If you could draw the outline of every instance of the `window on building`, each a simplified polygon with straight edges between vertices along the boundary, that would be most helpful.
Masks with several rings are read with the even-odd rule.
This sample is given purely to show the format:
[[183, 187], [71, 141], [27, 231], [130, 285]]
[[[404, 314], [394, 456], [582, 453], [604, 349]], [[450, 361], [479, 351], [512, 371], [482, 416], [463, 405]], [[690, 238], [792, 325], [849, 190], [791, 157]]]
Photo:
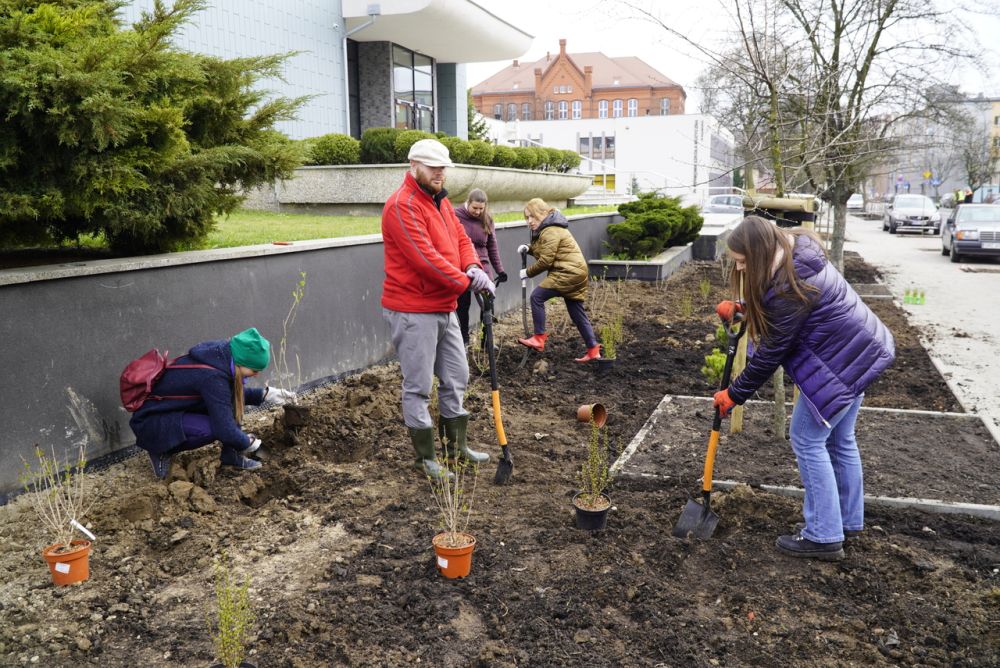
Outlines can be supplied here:
[[559, 102], [558, 108], [559, 110], [559, 119], [568, 119], [568, 103], [564, 100]]
[[502, 120], [502, 104], [494, 104], [493, 111], [493, 115], [494, 119], [498, 120]]
[[553, 90], [553, 94], [558, 94], [559, 92], [559, 88], [558, 86], [554, 86]]
[[567, 90], [567, 86], [565, 85], [560, 85], [559, 88], [559, 92], [560, 94], [564, 94], [568, 92]]
[[619, 99], [614, 99], [612, 106], [612, 117], [617, 118], [622, 117], [623, 113], [623, 100]]
[[604, 146], [605, 144], [604, 153], [605, 158], [610, 160], [615, 158], [615, 137], [611, 136], [612, 137], [604, 137]]
[[507, 106], [507, 120], [512, 121], [517, 120], [517, 113], [518, 105], [515, 103], [509, 103]]
[[529, 103], [523, 103], [521, 109], [521, 120], [532, 120], [532, 105]]
[[567, 85], [567, 93], [572, 93], [573, 91], [572, 85]]
[[634, 98], [628, 99], [627, 109], [627, 113], [628, 117], [637, 117], [638, 113], [638, 100]]
[[574, 100], [572, 103], [572, 119], [582, 119], [582, 102], [578, 100]]
[[578, 152], [585, 157], [590, 157], [590, 137], [579, 137], [579, 148]]
[[600, 100], [598, 104], [598, 118], [608, 118], [608, 100]]
[[544, 104], [544, 120], [553, 120], [555, 112], [555, 104], [551, 101], [546, 101]]
[[665, 116], [670, 114], [670, 98], [662, 98], [660, 101], [660, 115]]
[[1000, 126], [1000, 116], [995, 116], [994, 119], [994, 125], [996, 126]]
[[[393, 45], [393, 76], [394, 126], [398, 128], [423, 130], [429, 132], [434, 132], [434, 110], [433, 65], [432, 59], [399, 46]], [[494, 115], [499, 117], [495, 106]]]
[[593, 157], [600, 160], [604, 158], [603, 147], [603, 137], [593, 137], [592, 139]]

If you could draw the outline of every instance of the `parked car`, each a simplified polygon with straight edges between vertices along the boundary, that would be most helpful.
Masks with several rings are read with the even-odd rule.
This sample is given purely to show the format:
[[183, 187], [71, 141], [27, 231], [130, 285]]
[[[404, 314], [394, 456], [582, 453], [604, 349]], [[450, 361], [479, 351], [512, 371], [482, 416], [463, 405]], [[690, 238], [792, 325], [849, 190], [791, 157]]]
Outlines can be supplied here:
[[952, 263], [961, 262], [963, 258], [969, 256], [1000, 257], [1000, 204], [960, 204], [947, 219], [941, 231], [942, 255], [950, 256]]
[[931, 231], [935, 234], [940, 232], [941, 222], [936, 205], [929, 197], [917, 194], [900, 194], [895, 196], [885, 211], [883, 221], [883, 231], [889, 231], [891, 235], [900, 232], [920, 232]]
[[743, 213], [743, 195], [729, 194], [714, 195], [709, 197], [702, 209], [703, 213]]
[[854, 193], [849, 198], [846, 204], [846, 209], [849, 211], [864, 211], [864, 196], [860, 193]]

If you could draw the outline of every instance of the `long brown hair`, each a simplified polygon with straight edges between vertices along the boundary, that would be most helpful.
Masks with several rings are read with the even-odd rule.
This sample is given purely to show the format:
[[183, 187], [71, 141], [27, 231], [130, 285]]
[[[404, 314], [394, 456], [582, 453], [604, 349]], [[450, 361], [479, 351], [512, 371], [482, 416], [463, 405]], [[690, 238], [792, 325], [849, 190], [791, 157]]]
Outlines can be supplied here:
[[468, 206], [471, 203], [483, 203], [485, 206], [484, 210], [480, 217], [485, 232], [488, 236], [494, 233], [494, 224], [491, 216], [489, 212], [488, 202], [488, 198], [486, 194], [483, 190], [477, 188], [470, 191], [467, 197], [465, 204], [466, 211], [469, 211]]
[[238, 424], [242, 423], [244, 412], [244, 399], [243, 382], [244, 378], [241, 365], [235, 365], [235, 370], [233, 384], [233, 400], [234, 416]]
[[[772, 287], [781, 295], [801, 302], [804, 307], [810, 304], [818, 291], [799, 277], [795, 271], [793, 253], [797, 236], [808, 236], [814, 240], [822, 253], [822, 243], [812, 231], [800, 229], [781, 229], [771, 222], [758, 216], [747, 216], [730, 234], [727, 245], [730, 250], [745, 257], [745, 271], [738, 271], [734, 263], [730, 272], [730, 286], [733, 294], [739, 296], [741, 281], [743, 277], [743, 296], [746, 306], [746, 321], [749, 335], [756, 340], [766, 337], [772, 324], [763, 306], [764, 297]], [[784, 254], [776, 273], [772, 270], [779, 247]]]

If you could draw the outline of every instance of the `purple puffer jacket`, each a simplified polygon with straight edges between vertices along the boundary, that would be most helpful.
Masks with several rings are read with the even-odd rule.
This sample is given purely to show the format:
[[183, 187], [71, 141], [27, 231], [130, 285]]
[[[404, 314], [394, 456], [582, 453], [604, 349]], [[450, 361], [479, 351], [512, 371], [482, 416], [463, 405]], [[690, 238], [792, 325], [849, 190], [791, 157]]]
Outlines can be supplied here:
[[855, 400], [894, 360], [894, 340], [890, 331], [868, 307], [809, 237], [798, 235], [793, 253], [794, 269], [800, 278], [820, 291], [812, 305], [802, 305], [799, 301], [776, 294], [774, 285], [781, 276], [779, 272], [763, 300], [770, 322], [769, 334], [761, 343], [743, 371], [730, 385], [729, 394], [736, 403], [742, 404], [770, 378], [780, 364], [800, 388], [801, 396], [818, 422], [825, 423]]
[[465, 229], [466, 233], [476, 250], [481, 264], [493, 279], [499, 273], [504, 271], [501, 261], [495, 234], [487, 234], [483, 226], [482, 220], [472, 215], [463, 205], [455, 209], [455, 214]]

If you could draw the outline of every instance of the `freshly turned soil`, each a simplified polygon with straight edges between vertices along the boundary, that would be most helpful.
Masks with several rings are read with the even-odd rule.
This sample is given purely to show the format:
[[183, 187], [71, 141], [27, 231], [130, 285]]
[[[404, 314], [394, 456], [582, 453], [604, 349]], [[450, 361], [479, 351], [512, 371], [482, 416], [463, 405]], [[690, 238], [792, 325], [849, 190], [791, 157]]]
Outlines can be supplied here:
[[[255, 622], [248, 660], [260, 666], [651, 666], [987, 666], [1000, 664], [1000, 527], [991, 521], [871, 506], [863, 536], [846, 544], [846, 559], [835, 564], [788, 558], [774, 551], [773, 540], [801, 520], [800, 502], [743, 486], [711, 495], [721, 522], [711, 540], [689, 542], [670, 535], [686, 500], [698, 494], [704, 445], [711, 425], [710, 403], [689, 399], [671, 399], [627, 473], [616, 478], [609, 491], [614, 503], [605, 532], [576, 530], [571, 503], [590, 430], [575, 418], [578, 405], [599, 402], [607, 408], [610, 443], [626, 448], [665, 395], [711, 396], [714, 388], [699, 371], [714, 346], [715, 303], [726, 296], [719, 263], [690, 263], [662, 284], [595, 284], [587, 306], [598, 328], [619, 307], [625, 317], [625, 339], [614, 371], [599, 380], [590, 367], [572, 362], [584, 349], [560, 302], [551, 301], [547, 349], [520, 368], [520, 312], [503, 315], [496, 329], [503, 420], [516, 464], [510, 486], [493, 486], [494, 462], [480, 473], [468, 529], [478, 540], [469, 577], [446, 581], [437, 572], [431, 542], [439, 527], [427, 481], [412, 469], [413, 453], [401, 420], [398, 366], [379, 366], [309, 394], [310, 424], [287, 433], [277, 411], [252, 416], [264, 467], [252, 474], [219, 467], [217, 446], [179, 455], [167, 483], [155, 479], [143, 454], [94, 475], [98, 500], [88, 520], [96, 535], [90, 580], [79, 586], [54, 589], [38, 552], [45, 538], [22, 498], [0, 510], [0, 665], [46, 665], [153, 666], [210, 665], [214, 656], [205, 618], [214, 605], [211, 559], [225, 550], [239, 575], [250, 576]], [[865, 412], [858, 425], [868, 493], [996, 504], [997, 447], [971, 418]], [[896, 336], [898, 360], [866, 395], [865, 406], [961, 412], [961, 408], [929, 360], [903, 313], [888, 300], [870, 302]], [[768, 405], [750, 404], [743, 435], [722, 437], [716, 478], [798, 485], [794, 458], [784, 435], [771, 432]], [[474, 350], [468, 401], [471, 440], [498, 456], [485, 364]], [[876, 282], [878, 272], [852, 256], [846, 276], [859, 284]]]

